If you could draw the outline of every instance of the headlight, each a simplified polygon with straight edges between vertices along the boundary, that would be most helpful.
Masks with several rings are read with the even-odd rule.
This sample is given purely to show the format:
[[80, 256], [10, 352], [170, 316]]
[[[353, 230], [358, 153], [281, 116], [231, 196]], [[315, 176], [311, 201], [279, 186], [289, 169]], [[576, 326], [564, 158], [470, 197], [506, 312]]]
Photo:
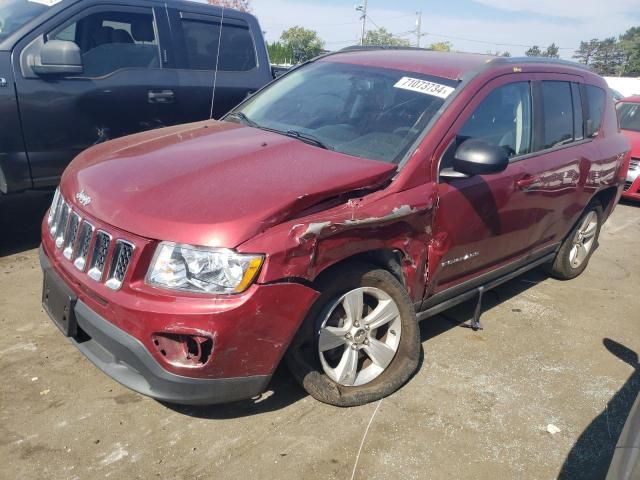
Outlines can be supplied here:
[[164, 242], [159, 245], [147, 277], [147, 282], [151, 285], [171, 289], [199, 293], [222, 294], [230, 294], [243, 292], [249, 287], [255, 278], [262, 264], [264, 257], [260, 255], [240, 254], [228, 249], [219, 249], [175, 244]]

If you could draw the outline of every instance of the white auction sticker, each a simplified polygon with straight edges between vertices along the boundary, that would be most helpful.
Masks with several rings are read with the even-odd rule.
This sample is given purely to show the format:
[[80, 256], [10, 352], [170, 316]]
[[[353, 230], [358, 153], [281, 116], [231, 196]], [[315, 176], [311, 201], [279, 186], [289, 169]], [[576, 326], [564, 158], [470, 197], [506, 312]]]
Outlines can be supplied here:
[[61, 2], [63, 0], [27, 0], [33, 3], [36, 3], [41, 4], [46, 6], [51, 7]]
[[456, 89], [451, 87], [424, 80], [407, 77], [402, 77], [393, 87], [408, 90], [434, 96], [445, 99]]

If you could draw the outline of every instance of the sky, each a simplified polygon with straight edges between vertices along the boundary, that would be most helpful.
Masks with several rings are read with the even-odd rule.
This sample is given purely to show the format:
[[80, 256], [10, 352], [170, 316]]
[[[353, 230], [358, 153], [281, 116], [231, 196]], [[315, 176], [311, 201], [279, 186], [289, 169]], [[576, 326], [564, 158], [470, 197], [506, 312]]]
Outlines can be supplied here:
[[[530, 45], [545, 47], [554, 42], [561, 47], [560, 53], [563, 58], [570, 59], [581, 40], [617, 36], [632, 26], [640, 24], [640, 0], [421, 0], [404, 0], [400, 3], [386, 0], [369, 0], [369, 18], [368, 29], [382, 27], [409, 40], [415, 45], [417, 36], [413, 32], [416, 27], [416, 12], [422, 11], [422, 46], [441, 41], [451, 41], [456, 50], [483, 53], [508, 50], [514, 56], [523, 55]], [[284, 29], [298, 25], [315, 30], [325, 42], [327, 50], [335, 50], [359, 42], [361, 28], [360, 13], [355, 10], [355, 4], [362, 0], [252, 0], [253, 12], [258, 18], [269, 42], [277, 40]]]

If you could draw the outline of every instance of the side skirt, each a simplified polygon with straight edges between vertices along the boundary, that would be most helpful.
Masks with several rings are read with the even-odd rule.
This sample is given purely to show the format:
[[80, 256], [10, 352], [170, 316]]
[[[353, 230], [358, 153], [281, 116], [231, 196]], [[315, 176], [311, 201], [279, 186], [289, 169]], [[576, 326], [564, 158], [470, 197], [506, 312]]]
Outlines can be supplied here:
[[559, 244], [542, 250], [541, 257], [517, 267], [522, 262], [515, 262], [517, 266], [509, 265], [503, 267], [482, 276], [436, 294], [429, 298], [427, 298], [423, 304], [424, 309], [417, 312], [417, 320], [421, 321], [436, 315], [457, 305], [473, 298], [478, 297], [481, 288], [485, 291], [490, 290], [539, 266], [554, 260]]

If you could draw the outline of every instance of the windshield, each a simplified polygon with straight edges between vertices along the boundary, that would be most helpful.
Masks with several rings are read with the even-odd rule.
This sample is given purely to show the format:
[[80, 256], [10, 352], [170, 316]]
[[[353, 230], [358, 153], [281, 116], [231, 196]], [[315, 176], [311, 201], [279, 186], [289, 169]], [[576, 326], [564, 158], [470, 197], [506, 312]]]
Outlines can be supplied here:
[[11, 34], [16, 31], [28, 22], [45, 11], [51, 6], [60, 2], [53, 0], [0, 0], [0, 41], [4, 40]]
[[241, 122], [254, 127], [278, 132], [320, 147], [356, 156], [398, 164], [458, 83], [442, 78], [395, 70], [325, 61], [319, 61], [294, 71], [280, 79], [228, 115], [225, 120]]
[[621, 129], [640, 132], [640, 103], [619, 103], [617, 107], [618, 115]]

